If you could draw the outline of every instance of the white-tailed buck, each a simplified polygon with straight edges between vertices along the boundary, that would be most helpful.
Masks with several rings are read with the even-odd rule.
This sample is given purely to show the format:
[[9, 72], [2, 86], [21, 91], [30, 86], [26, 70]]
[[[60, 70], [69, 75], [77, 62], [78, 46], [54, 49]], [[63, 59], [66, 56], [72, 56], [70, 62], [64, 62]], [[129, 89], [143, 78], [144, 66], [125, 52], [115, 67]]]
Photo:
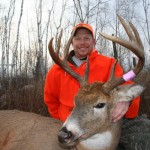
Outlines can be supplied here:
[[[53, 39], [50, 40], [49, 47], [50, 53], [55, 63], [59, 65], [63, 69], [72, 76], [80, 83], [81, 87], [75, 98], [75, 106], [71, 114], [62, 126], [60, 130], [61, 123], [51, 118], [41, 117], [37, 115], [31, 113], [19, 112], [4, 111], [0, 112], [0, 149], [5, 150], [59, 150], [63, 148], [82, 150], [115, 150], [118, 144], [121, 132], [121, 121], [113, 122], [111, 117], [111, 113], [114, 107], [114, 104], [119, 101], [130, 101], [139, 95], [140, 95], [144, 88], [141, 86], [136, 84], [128, 85], [119, 85], [125, 82], [126, 78], [129, 73], [122, 77], [118, 78], [114, 78], [115, 63], [112, 69], [110, 80], [105, 83], [96, 82], [88, 85], [89, 63], [87, 58], [87, 68], [83, 77], [72, 71], [69, 67], [67, 63], [67, 56], [68, 52], [74, 33], [72, 33], [65, 50], [66, 50], [65, 55], [66, 54], [63, 60], [59, 58], [59, 49], [60, 45], [61, 35], [60, 36], [58, 44], [58, 48], [56, 52], [53, 49], [52, 43]], [[129, 27], [119, 15], [118, 17], [120, 20], [126, 31], [130, 41], [126, 41], [115, 37], [102, 34], [101, 35], [108, 39], [121, 45], [132, 51], [139, 59], [139, 60], [135, 68], [133, 69], [132, 74], [137, 75], [141, 70], [144, 64], [144, 57], [143, 46], [141, 40], [137, 31], [134, 26], [129, 22]]]

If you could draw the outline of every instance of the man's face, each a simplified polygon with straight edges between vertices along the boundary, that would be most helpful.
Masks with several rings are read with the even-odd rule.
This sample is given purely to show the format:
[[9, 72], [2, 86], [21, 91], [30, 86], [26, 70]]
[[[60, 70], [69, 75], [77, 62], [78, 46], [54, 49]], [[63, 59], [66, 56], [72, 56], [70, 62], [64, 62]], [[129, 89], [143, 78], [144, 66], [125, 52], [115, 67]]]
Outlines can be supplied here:
[[77, 29], [75, 36], [73, 37], [72, 44], [73, 47], [75, 52], [75, 56], [80, 59], [84, 58], [89, 54], [91, 53], [95, 44], [95, 41], [92, 35], [89, 30], [83, 28], [79, 29], [81, 28]]

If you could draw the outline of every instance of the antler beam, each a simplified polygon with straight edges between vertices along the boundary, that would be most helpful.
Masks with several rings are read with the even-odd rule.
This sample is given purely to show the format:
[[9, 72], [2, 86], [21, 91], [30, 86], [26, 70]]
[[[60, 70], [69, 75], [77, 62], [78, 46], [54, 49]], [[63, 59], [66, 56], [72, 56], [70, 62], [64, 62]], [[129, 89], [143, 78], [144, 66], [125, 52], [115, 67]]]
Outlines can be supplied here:
[[[130, 22], [129, 21], [129, 25], [127, 25], [123, 18], [122, 18], [118, 15], [117, 15], [127, 34], [130, 40], [131, 41], [124, 40], [117, 37], [112, 36], [102, 33], [101, 34], [103, 37], [107, 39], [117, 43], [125, 47], [130, 50], [139, 58], [138, 61], [138, 62], [134, 69], [125, 75], [130, 74], [130, 76], [132, 72], [132, 76], [135, 76], [139, 74], [139, 73], [142, 69], [144, 65], [145, 59], [144, 52], [144, 48], [141, 39], [137, 30], [134, 25]], [[113, 76], [111, 75], [111, 76], [110, 80], [103, 85], [103, 88], [106, 93], [108, 93], [113, 89], [119, 85], [125, 82], [126, 81], [125, 76], [124, 76], [120, 78], [115, 78], [114, 75]], [[114, 74], [114, 70], [110, 73]]]
[[54, 50], [53, 45], [52, 47], [53, 43], [53, 37], [50, 41], [48, 46], [50, 54], [54, 62], [59, 66], [65, 71], [77, 80], [80, 84], [82, 86], [86, 84], [87, 84], [88, 77], [89, 67], [89, 61], [87, 57], [87, 65], [85, 73], [83, 77], [78, 74], [71, 69], [68, 64], [67, 59], [70, 46], [71, 43], [74, 35], [75, 31], [73, 31], [69, 40], [65, 48], [64, 55], [64, 59], [62, 59], [59, 57], [60, 45], [62, 34], [62, 30], [61, 32], [58, 39], [57, 48], [56, 53]]

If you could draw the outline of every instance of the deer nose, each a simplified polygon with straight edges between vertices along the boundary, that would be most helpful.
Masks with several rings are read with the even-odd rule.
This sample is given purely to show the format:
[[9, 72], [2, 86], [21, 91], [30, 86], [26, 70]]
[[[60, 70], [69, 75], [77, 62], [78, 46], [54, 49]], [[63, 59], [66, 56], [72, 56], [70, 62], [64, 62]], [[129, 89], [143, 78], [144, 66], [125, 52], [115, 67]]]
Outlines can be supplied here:
[[72, 132], [67, 130], [67, 129], [68, 128], [64, 127], [59, 131], [58, 138], [59, 142], [62, 143], [67, 143], [73, 136]]

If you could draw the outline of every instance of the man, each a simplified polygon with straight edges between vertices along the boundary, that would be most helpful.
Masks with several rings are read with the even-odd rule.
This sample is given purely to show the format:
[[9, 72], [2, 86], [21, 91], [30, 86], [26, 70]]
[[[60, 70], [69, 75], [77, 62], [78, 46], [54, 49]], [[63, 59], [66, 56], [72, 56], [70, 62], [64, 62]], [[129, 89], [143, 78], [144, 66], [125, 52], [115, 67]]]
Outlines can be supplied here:
[[[87, 57], [89, 54], [90, 69], [88, 82], [91, 83], [96, 81], [105, 82], [109, 79], [110, 71], [113, 64], [115, 60], [112, 58], [98, 54], [98, 50], [94, 49], [95, 44], [94, 33], [92, 27], [88, 24], [81, 23], [76, 25], [73, 29], [75, 32], [72, 42], [73, 49], [69, 54], [68, 59], [69, 65], [72, 69], [74, 71], [81, 75], [83, 75], [85, 70]], [[80, 87], [78, 82], [72, 77], [64, 71], [57, 65], [55, 63], [49, 71], [47, 75], [45, 84], [44, 93], [44, 100], [48, 108], [48, 110], [51, 116], [64, 122], [69, 115], [72, 110], [74, 106], [74, 98], [78, 91]], [[140, 98], [138, 97], [135, 99], [130, 103], [131, 102], [118, 102], [112, 114], [113, 121], [116, 121], [120, 119], [124, 116], [127, 118], [132, 118], [136, 117], [138, 113], [139, 107]], [[123, 75], [123, 71], [119, 64], [117, 64], [115, 71], [115, 77], [119, 77]]]

